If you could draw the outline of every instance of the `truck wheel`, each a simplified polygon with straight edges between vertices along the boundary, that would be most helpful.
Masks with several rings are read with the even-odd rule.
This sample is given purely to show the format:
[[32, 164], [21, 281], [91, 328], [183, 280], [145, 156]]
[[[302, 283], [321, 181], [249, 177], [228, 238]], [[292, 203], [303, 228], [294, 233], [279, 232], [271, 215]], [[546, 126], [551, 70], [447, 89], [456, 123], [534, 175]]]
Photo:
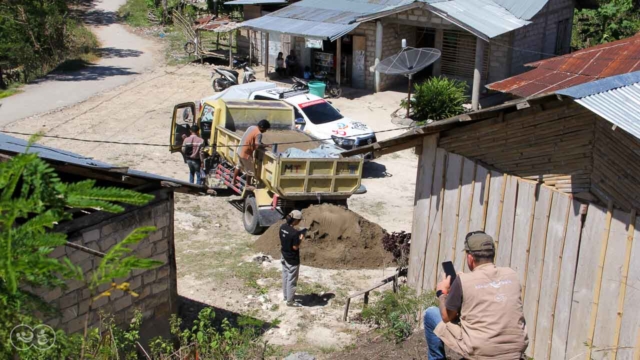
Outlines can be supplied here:
[[244, 208], [243, 221], [245, 230], [251, 234], [256, 235], [263, 233], [265, 229], [259, 225], [259, 217], [257, 204], [254, 196], [250, 196], [245, 199], [244, 204]]

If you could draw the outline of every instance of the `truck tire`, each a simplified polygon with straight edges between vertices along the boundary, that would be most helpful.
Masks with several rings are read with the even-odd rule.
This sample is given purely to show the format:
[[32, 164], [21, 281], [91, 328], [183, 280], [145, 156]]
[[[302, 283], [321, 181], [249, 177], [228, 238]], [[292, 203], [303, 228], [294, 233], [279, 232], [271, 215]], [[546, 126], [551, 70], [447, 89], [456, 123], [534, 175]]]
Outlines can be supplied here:
[[243, 223], [246, 231], [253, 235], [258, 235], [264, 232], [265, 228], [259, 225], [259, 214], [257, 205], [256, 200], [254, 196], [250, 196], [245, 199], [244, 204]]

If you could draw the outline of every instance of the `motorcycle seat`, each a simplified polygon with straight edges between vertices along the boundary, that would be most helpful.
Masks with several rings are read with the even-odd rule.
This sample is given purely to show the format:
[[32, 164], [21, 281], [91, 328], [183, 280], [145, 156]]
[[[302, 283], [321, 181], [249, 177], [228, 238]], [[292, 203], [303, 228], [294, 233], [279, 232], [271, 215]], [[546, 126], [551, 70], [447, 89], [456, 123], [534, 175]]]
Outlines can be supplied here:
[[226, 71], [231, 73], [232, 74], [237, 78], [239, 74], [238, 71], [232, 70], [233, 69], [223, 68], [218, 68], [218, 70], [222, 71]]

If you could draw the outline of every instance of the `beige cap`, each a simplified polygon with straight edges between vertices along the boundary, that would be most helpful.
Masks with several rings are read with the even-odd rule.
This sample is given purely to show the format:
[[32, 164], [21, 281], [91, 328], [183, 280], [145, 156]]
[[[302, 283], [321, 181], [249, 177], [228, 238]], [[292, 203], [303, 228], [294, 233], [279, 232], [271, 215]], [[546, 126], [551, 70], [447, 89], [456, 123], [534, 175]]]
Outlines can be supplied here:
[[294, 210], [290, 213], [290, 217], [297, 220], [301, 220], [302, 218], [302, 212], [298, 210]]
[[494, 243], [491, 236], [481, 231], [475, 231], [467, 234], [465, 241], [465, 246], [464, 250], [468, 252], [485, 251], [495, 251]]

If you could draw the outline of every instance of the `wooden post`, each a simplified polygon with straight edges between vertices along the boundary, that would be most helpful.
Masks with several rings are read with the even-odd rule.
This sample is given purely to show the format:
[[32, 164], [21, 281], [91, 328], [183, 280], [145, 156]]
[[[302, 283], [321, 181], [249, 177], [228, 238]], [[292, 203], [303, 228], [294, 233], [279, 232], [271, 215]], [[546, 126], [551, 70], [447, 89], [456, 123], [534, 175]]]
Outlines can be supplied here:
[[480, 37], [476, 38], [475, 61], [472, 94], [472, 110], [479, 110], [479, 99], [481, 87], [482, 79], [482, 74], [484, 55], [485, 42]]
[[367, 307], [368, 306], [369, 298], [369, 292], [365, 292], [364, 295], [364, 302], [363, 309]]
[[[232, 51], [233, 37], [234, 31], [230, 31], [228, 34], [228, 38], [229, 54], [229, 64], [230, 68], [233, 68], [233, 55]], [[238, 79], [238, 84], [240, 81], [240, 79]]]
[[341, 37], [336, 40], [336, 64], [334, 64], [336, 67], [336, 81], [339, 86], [341, 83], [341, 72], [342, 68], [341, 66], [342, 60], [341, 62], [342, 54], [342, 37]]
[[343, 321], [345, 321], [346, 322], [348, 318], [348, 315], [351, 298], [348, 298], [347, 297], [346, 302], [343, 315]]
[[265, 41], [264, 46], [264, 52], [265, 56], [264, 60], [265, 74], [265, 79], [266, 81], [269, 77], [268, 78], [269, 70], [269, 33], [267, 33], [269, 32], [263, 33]]
[[[376, 31], [375, 54], [375, 66], [381, 61], [382, 53], [383, 27], [383, 26], [380, 20], [376, 20]], [[375, 91], [378, 92], [380, 91], [380, 73], [377, 71], [375, 71], [375, 78], [374, 83]]]
[[215, 34], [217, 35], [216, 44], [216, 50], [219, 50], [220, 48], [220, 33], [218, 32]]
[[252, 66], [252, 53], [253, 47], [252, 49], [253, 41], [252, 36], [252, 32], [249, 28], [247, 35], [248, 35], [249, 43], [249, 66]]
[[[435, 43], [434, 47], [442, 52], [443, 48], [443, 36], [444, 30], [442, 29], [436, 29], [435, 38]], [[432, 72], [433, 76], [440, 76], [441, 74], [442, 59], [438, 59], [433, 65], [433, 69]]]
[[[407, 109], [406, 118], [409, 118], [410, 114], [411, 102], [411, 96], [412, 78], [412, 74], [409, 74], [408, 77], [408, 90], [407, 105]], [[423, 119], [426, 120], [428, 119]]]

